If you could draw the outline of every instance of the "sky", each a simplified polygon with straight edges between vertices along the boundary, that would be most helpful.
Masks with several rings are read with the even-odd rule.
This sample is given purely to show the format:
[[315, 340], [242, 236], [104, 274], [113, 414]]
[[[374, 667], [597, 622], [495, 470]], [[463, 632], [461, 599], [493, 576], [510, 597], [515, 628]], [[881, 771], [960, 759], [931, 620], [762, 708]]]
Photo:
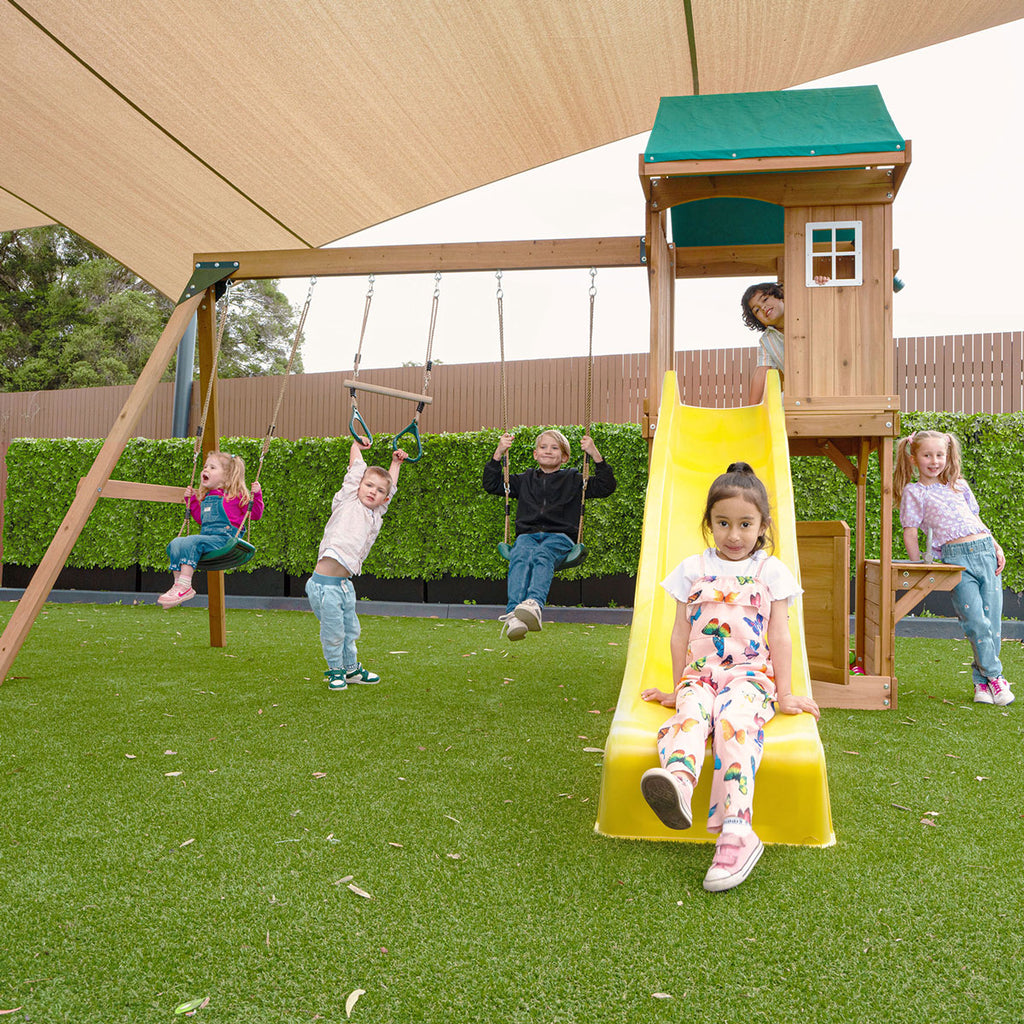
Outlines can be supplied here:
[[[1015, 253], [1024, 235], [1024, 205], [1020, 200], [1024, 139], [1020, 126], [1024, 100], [1024, 20], [808, 83], [805, 88], [878, 84], [897, 130], [912, 143], [912, 163], [893, 207], [894, 240], [905, 288], [894, 296], [894, 336], [1024, 330], [1024, 306]], [[636, 166], [648, 139], [645, 133], [517, 175], [402, 216], [340, 240], [337, 245], [376, 245], [633, 235], [644, 234], [644, 203]], [[505, 272], [502, 281], [506, 359], [534, 359], [587, 354], [590, 272], [581, 270]], [[377, 276], [363, 347], [362, 368], [394, 366], [424, 360], [435, 280], [433, 274]], [[499, 357], [495, 275], [488, 273], [451, 273], [441, 278], [433, 357], [447, 363], [494, 361]], [[368, 286], [367, 278], [324, 278], [317, 281], [307, 320], [303, 359], [306, 373], [352, 369]], [[676, 348], [714, 348], [753, 344], [756, 338], [739, 321], [739, 296], [753, 277], [676, 283]], [[596, 276], [594, 351], [597, 355], [649, 350], [647, 275], [642, 269], [602, 270]], [[297, 306], [306, 299], [308, 279], [281, 282], [282, 289]]]

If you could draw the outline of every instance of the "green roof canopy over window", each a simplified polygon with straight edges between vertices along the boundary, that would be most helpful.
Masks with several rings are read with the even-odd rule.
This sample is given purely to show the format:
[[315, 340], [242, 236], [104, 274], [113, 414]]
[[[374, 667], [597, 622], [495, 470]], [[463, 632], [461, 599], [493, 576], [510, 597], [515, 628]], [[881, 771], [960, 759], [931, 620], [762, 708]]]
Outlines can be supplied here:
[[705, 246], [771, 244], [782, 244], [784, 240], [784, 211], [781, 206], [758, 200], [742, 198], [717, 197], [678, 204], [671, 208], [672, 240], [676, 246]]
[[691, 160], [881, 152], [903, 152], [905, 143], [892, 121], [877, 86], [853, 87], [671, 97], [662, 97], [644, 157], [646, 163]]

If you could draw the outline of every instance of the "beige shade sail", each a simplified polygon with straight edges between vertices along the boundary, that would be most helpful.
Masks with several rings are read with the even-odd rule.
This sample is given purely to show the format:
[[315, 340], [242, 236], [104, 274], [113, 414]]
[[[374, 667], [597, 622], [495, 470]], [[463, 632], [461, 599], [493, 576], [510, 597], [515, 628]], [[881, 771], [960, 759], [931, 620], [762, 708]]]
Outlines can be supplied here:
[[531, 0], [495, 5], [472, 0], [175, 0], [0, 0], [0, 139], [0, 230], [50, 223], [65, 224], [175, 299], [189, 280], [193, 253], [320, 246], [395, 216], [519, 172], [650, 129], [662, 95], [781, 89], [1024, 17], [1024, 0]]

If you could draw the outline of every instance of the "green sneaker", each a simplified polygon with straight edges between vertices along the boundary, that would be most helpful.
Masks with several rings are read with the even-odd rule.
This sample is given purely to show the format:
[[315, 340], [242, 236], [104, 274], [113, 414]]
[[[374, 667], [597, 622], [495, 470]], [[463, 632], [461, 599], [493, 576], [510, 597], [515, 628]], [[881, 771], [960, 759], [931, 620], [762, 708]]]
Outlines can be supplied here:
[[377, 684], [380, 680], [380, 676], [366, 669], [359, 663], [356, 669], [346, 673], [344, 677], [347, 684]]
[[325, 680], [330, 690], [343, 690], [347, 689], [346, 674], [343, 669], [337, 669], [335, 670], [327, 670], [324, 675]]

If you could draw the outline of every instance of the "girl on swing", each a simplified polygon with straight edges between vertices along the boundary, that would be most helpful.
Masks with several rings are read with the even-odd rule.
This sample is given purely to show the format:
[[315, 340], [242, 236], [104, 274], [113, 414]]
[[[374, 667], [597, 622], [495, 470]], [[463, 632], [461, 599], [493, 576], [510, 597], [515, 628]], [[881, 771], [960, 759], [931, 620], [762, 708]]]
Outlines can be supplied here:
[[254, 482], [251, 495], [245, 481], [245, 463], [241, 457], [218, 451], [210, 451], [201, 470], [199, 494], [190, 486], [183, 492], [191, 517], [202, 526], [199, 534], [175, 537], [167, 546], [167, 553], [174, 578], [170, 589], [157, 599], [161, 607], [170, 609], [195, 597], [192, 579], [196, 566], [203, 555], [225, 546], [244, 522], [251, 498], [252, 506], [249, 516], [254, 521], [259, 520], [265, 510], [259, 481]]

